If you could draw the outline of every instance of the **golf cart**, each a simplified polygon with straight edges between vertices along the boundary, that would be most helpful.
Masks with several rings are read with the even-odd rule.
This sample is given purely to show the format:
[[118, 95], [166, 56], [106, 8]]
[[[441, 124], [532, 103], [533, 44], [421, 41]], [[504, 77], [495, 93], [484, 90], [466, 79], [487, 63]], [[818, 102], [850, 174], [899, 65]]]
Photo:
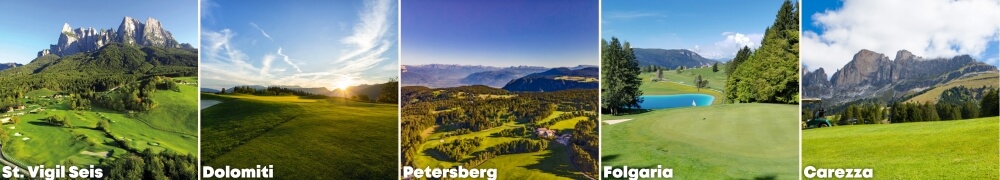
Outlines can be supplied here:
[[816, 128], [829, 127], [833, 125], [825, 117], [825, 111], [822, 106], [821, 100], [817, 98], [805, 98], [801, 100], [804, 103], [818, 103], [820, 107], [813, 111], [813, 118], [808, 120], [804, 122], [803, 129]]

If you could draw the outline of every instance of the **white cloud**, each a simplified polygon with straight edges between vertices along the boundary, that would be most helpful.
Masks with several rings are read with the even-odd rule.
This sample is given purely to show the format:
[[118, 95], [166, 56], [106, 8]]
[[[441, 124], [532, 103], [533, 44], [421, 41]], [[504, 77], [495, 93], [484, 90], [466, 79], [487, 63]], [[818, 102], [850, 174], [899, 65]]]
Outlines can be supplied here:
[[268, 34], [256, 24], [252, 22], [249, 23], [249, 24], [261, 32], [261, 34], [272, 41], [274, 41], [269, 34]]
[[263, 76], [270, 76], [271, 66], [271, 64], [277, 57], [272, 54], [269, 53], [269, 54], [264, 55], [262, 63], [262, 67], [260, 71], [260, 75]]
[[811, 68], [823, 68], [830, 72], [838, 69], [851, 60], [854, 54], [862, 49], [866, 49], [885, 54], [891, 58], [900, 50], [907, 50], [918, 56], [929, 58], [946, 57], [967, 54], [980, 58], [987, 49], [987, 43], [996, 38], [1000, 29], [1000, 21], [996, 20], [996, 12], [1000, 12], [1000, 0], [972, 0], [950, 1], [928, 0], [880, 0], [876, 1], [854, 0], [845, 0], [842, 8], [806, 16], [812, 16], [815, 21], [813, 25], [820, 26], [823, 32], [804, 31], [801, 42], [801, 60]]
[[752, 49], [759, 47], [763, 34], [747, 34], [732, 32], [722, 32], [723, 39], [715, 42], [711, 45], [707, 47], [702, 47], [696, 44], [693, 50], [703, 57], [713, 59], [727, 59], [735, 57], [737, 51], [745, 46], [749, 47]]
[[359, 13], [360, 21], [353, 26], [353, 34], [340, 40], [349, 49], [342, 52], [339, 58], [334, 63], [336, 68], [332, 71], [341, 75], [358, 76], [363, 72], [372, 69], [379, 63], [389, 59], [385, 56], [388, 50], [392, 47], [396, 40], [392, 33], [396, 29], [390, 29], [395, 22], [390, 20], [390, 16], [396, 12], [393, 8], [392, 1], [388, 0], [380, 0], [376, 1], [365, 1], [365, 5]]

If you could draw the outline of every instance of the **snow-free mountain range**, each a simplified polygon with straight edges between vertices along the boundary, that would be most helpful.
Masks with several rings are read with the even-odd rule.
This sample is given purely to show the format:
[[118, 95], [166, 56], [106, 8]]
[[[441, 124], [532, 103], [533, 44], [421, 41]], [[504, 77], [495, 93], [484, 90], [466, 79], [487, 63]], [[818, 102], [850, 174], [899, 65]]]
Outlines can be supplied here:
[[633, 51], [640, 66], [646, 66], [653, 65], [671, 69], [674, 69], [682, 66], [687, 68], [707, 66], [715, 63], [719, 63], [719, 61], [706, 58], [693, 51], [684, 49], [667, 49], [645, 48], [632, 48]]
[[[582, 65], [571, 67], [548, 68], [537, 66], [519, 66], [501, 67], [474, 65], [425, 64], [427, 65], [402, 65], [402, 86], [423, 86], [431, 88], [439, 88], [475, 85], [484, 85], [496, 88], [502, 88], [511, 91], [554, 91], [567, 89], [590, 88], [597, 88], [597, 82], [583, 81], [588, 78], [597, 79], [599, 73], [596, 65]], [[573, 79], [568, 77], [578, 77]]]
[[92, 27], [86, 28], [78, 28], [74, 29], [67, 23], [63, 24], [57, 44], [50, 45], [49, 49], [43, 49], [37, 53], [38, 57], [49, 54], [53, 54], [61, 56], [69, 55], [81, 52], [91, 52], [111, 43], [119, 43], [129, 45], [148, 46], [170, 48], [185, 48], [189, 49], [194, 48], [189, 44], [182, 44], [177, 42], [169, 31], [164, 30], [164, 29], [159, 21], [151, 17], [146, 19], [145, 23], [133, 18], [125, 16], [117, 30], [112, 28], [104, 29], [96, 29]]
[[980, 62], [967, 55], [956, 56], [949, 58], [925, 58], [917, 56], [906, 50], [897, 51], [895, 57], [891, 59], [884, 54], [868, 50], [860, 50], [851, 61], [838, 70], [828, 79], [826, 70], [822, 68], [807, 72], [803, 67], [803, 98], [822, 98], [825, 104], [836, 106], [862, 99], [876, 99], [882, 101], [902, 100], [903, 97], [958, 79], [984, 73], [998, 73], [997, 67]]

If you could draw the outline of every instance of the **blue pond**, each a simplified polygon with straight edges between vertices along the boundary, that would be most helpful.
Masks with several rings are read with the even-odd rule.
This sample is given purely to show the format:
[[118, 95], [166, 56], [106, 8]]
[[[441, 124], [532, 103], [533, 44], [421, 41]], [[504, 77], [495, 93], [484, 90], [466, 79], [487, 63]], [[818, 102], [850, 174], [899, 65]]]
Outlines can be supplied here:
[[641, 96], [645, 100], [639, 105], [644, 109], [660, 109], [681, 107], [685, 107], [698, 106], [709, 106], [714, 101], [715, 97], [713, 96], [702, 94], [679, 94], [677, 95], [651, 95]]

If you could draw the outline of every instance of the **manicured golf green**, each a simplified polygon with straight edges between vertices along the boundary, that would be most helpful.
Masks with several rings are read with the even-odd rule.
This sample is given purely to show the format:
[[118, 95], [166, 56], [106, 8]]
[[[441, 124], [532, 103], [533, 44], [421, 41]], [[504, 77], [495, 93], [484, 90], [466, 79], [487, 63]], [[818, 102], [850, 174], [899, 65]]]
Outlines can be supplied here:
[[217, 167], [229, 166], [246, 168], [258, 165], [272, 165], [276, 168], [274, 176], [291, 179], [314, 179], [321, 178], [356, 179], [382, 177], [394, 177], [396, 173], [398, 131], [397, 106], [393, 104], [377, 104], [348, 101], [332, 101], [309, 99], [301, 99], [295, 96], [267, 96], [201, 94], [203, 98], [225, 101], [202, 110], [202, 165]]
[[[28, 103], [26, 109], [8, 113], [12, 115], [23, 113], [18, 124], [4, 124], [2, 127], [10, 138], [9, 142], [3, 146], [3, 150], [17, 161], [27, 165], [38, 165], [43, 164], [49, 166], [71, 164], [98, 164], [102, 159], [119, 157], [128, 151], [119, 146], [115, 139], [121, 139], [129, 146], [140, 151], [148, 149], [154, 152], [170, 151], [180, 154], [196, 155], [198, 151], [197, 124], [197, 84], [180, 85], [180, 92], [161, 90], [155, 91], [153, 99], [160, 104], [151, 111], [138, 113], [138, 118], [127, 117], [124, 113], [97, 107], [85, 111], [71, 110], [67, 104], [69, 98], [56, 98], [50, 97], [56, 92], [46, 89], [31, 91], [25, 94], [35, 101], [49, 103], [44, 107], [35, 103]], [[56, 115], [65, 117], [72, 128], [54, 126], [44, 121], [45, 118]], [[111, 136], [95, 128], [101, 119], [108, 119]]]
[[[798, 113], [798, 105], [764, 104], [724, 104], [704, 107], [692, 107], [655, 110], [646, 113], [618, 116], [602, 115], [602, 166], [614, 166], [618, 168], [626, 165], [632, 168], [655, 168], [659, 165], [673, 169], [674, 178], [687, 179], [748, 179], [763, 178], [794, 179], [798, 176], [799, 122], [794, 115]], [[627, 121], [609, 125], [608, 121], [621, 119], [632, 119]]]
[[881, 179], [997, 179], [1000, 159], [1000, 150], [998, 144], [998, 123], [999, 117], [988, 117], [969, 120], [961, 120], [888, 124], [841, 126], [830, 128], [802, 130], [802, 165], [820, 168], [872, 168], [874, 177]]

